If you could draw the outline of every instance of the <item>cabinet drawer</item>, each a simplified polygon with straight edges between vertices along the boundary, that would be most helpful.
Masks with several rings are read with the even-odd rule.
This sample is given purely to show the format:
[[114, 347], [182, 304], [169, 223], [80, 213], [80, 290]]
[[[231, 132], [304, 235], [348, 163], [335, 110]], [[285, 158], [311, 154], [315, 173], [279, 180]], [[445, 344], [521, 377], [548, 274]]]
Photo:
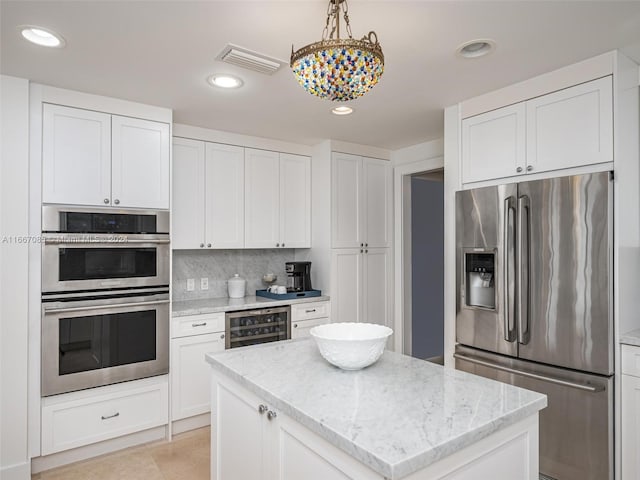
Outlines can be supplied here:
[[182, 337], [217, 332], [224, 332], [225, 328], [225, 316], [223, 312], [211, 314], [194, 315], [172, 318], [172, 338]]
[[42, 454], [46, 455], [128, 434], [162, 425], [168, 423], [168, 383], [164, 382], [123, 390], [121, 385], [110, 386], [105, 393], [81, 398], [74, 396], [68, 401], [45, 403], [42, 409]]
[[293, 322], [298, 321], [326, 317], [330, 317], [329, 302], [309, 302], [311, 303], [297, 304], [291, 305], [292, 319]]
[[310, 337], [310, 330], [315, 326], [324, 324], [329, 323], [329, 319], [325, 317], [324, 318], [314, 319], [302, 321], [296, 321], [292, 323], [291, 330], [291, 339]]
[[622, 374], [630, 375], [640, 377], [640, 347], [633, 346], [627, 345], [621, 345], [622, 356]]

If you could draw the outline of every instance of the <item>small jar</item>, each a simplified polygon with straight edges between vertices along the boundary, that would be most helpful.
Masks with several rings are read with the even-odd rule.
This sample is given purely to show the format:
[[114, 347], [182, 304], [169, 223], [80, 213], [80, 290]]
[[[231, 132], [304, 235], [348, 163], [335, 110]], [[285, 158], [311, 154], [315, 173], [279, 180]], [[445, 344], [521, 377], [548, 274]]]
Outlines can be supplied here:
[[235, 274], [232, 278], [228, 280], [227, 285], [228, 283], [228, 296], [231, 298], [243, 298], [245, 295], [245, 291], [246, 281], [237, 274]]

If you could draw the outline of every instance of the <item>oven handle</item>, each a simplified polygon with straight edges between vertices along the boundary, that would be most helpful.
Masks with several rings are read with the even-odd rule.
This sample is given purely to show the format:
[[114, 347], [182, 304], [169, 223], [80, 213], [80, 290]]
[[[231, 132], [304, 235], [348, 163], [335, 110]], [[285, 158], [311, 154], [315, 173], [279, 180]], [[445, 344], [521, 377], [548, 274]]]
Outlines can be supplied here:
[[71, 312], [117, 308], [121, 308], [143, 306], [163, 304], [168, 304], [170, 300], [158, 300], [154, 301], [138, 302], [114, 304], [108, 304], [77, 307], [71, 307], [53, 308], [44, 306], [44, 311], [47, 313], [58, 313]]
[[103, 244], [113, 245], [114, 244], [170, 244], [170, 239], [128, 239], [121, 241], [106, 241], [102, 239], [79, 241], [72, 241], [68, 238], [58, 238], [44, 237], [44, 243], [47, 244], [63, 245], [64, 244], [68, 245]]

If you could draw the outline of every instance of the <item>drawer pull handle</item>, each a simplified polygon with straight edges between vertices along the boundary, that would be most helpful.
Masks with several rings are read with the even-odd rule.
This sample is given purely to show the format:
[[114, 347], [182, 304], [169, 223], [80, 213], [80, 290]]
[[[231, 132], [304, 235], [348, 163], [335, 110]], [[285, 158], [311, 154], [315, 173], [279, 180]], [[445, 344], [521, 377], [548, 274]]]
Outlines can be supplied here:
[[197, 327], [206, 326], [207, 324], [207, 322], [203, 322], [201, 323], [192, 323], [192, 327]]
[[316, 312], [316, 309], [308, 309], [310, 310], [305, 310], [306, 313], [311, 313]]
[[104, 420], [105, 420], [117, 417], [119, 416], [119, 412], [116, 412], [115, 414], [107, 416], [101, 416], [101, 419]]

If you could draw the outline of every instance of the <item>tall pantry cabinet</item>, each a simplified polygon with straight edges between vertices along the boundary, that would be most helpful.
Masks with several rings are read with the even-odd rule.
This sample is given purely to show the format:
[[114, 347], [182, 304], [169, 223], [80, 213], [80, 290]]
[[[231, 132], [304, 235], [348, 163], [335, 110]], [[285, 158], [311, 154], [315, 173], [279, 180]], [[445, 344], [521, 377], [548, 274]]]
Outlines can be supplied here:
[[392, 284], [391, 253], [392, 171], [389, 161], [342, 153], [333, 152], [331, 156], [331, 279], [332, 319], [339, 322], [364, 322], [391, 325], [391, 306]]

